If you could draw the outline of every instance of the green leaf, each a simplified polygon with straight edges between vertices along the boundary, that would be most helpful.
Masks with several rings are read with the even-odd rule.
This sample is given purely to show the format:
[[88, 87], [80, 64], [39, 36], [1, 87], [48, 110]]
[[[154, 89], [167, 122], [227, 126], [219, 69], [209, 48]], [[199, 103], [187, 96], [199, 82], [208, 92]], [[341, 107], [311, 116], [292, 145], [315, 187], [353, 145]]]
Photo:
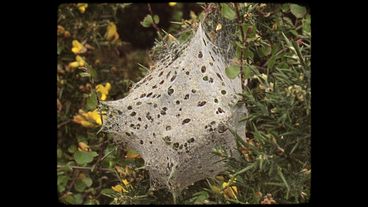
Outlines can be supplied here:
[[57, 183], [58, 188], [58, 192], [61, 193], [65, 190], [65, 188], [69, 180], [69, 177], [64, 175], [60, 175], [62, 176], [58, 176]]
[[153, 19], [155, 24], [158, 24], [160, 20], [159, 16], [158, 15], [154, 15]]
[[253, 60], [254, 56], [254, 54], [249, 48], [247, 49], [246, 49], [244, 53], [244, 57], [249, 59]]
[[304, 16], [306, 13], [307, 12], [305, 7], [297, 5], [298, 4], [291, 4], [290, 6], [290, 10], [293, 15], [297, 18], [301, 18], [304, 17]]
[[282, 12], [286, 12], [285, 13], [289, 11], [290, 9], [290, 5], [288, 4], [283, 4], [281, 8]]
[[83, 72], [79, 73], [80, 77], [91, 77], [91, 74], [86, 72]]
[[252, 70], [251, 66], [244, 66], [244, 72], [243, 70], [244, 76], [245, 79], [252, 77], [254, 75]]
[[77, 163], [81, 165], [83, 165], [89, 163], [93, 161], [94, 157], [98, 156], [98, 154], [97, 153], [92, 151], [93, 152], [76, 151], [74, 154], [74, 158]]
[[234, 20], [236, 18], [236, 14], [234, 10], [227, 4], [223, 3], [221, 3], [221, 14], [226, 18], [230, 20]]
[[245, 49], [245, 47], [241, 42], [237, 41], [235, 41], [235, 44], [240, 48]]
[[74, 204], [82, 204], [83, 203], [83, 199], [82, 194], [75, 194], [74, 197]]
[[84, 190], [85, 190], [87, 186], [86, 185], [82, 180], [78, 179], [78, 181], [77, 179], [74, 185], [75, 190], [79, 192], [84, 192]]
[[311, 30], [310, 23], [311, 25], [311, 22], [310, 15], [307, 15], [305, 19], [304, 18], [302, 22], [303, 24], [303, 34], [310, 34]]
[[263, 46], [260, 50], [260, 52], [261, 52], [263, 56], [267, 56], [270, 55], [272, 50], [271, 51], [271, 46], [267, 45]]
[[240, 67], [236, 65], [231, 65], [225, 69], [225, 72], [227, 76], [231, 79], [233, 79], [235, 78], [239, 75], [240, 71]]
[[86, 106], [85, 106], [87, 111], [89, 111], [94, 110], [97, 106], [97, 97], [96, 92], [92, 91], [92, 92], [88, 98], [87, 98], [86, 102]]
[[118, 194], [110, 188], [106, 188], [101, 190], [101, 194], [108, 197], [112, 198], [116, 197], [114, 195]]
[[74, 153], [77, 149], [75, 145], [70, 145], [72, 146], [69, 146], [67, 150], [68, 150], [69, 153]]
[[195, 196], [189, 200], [191, 201], [189, 202], [193, 202], [195, 204], [203, 204], [205, 200], [209, 198], [209, 196], [208, 192], [204, 191], [199, 191], [201, 192], [198, 192], [192, 195]]
[[63, 201], [68, 204], [75, 204], [75, 199], [73, 195], [71, 194], [68, 195], [63, 198]]
[[144, 20], [139, 23], [142, 25], [142, 26], [147, 28], [151, 26], [153, 22], [153, 19], [151, 15], [148, 15], [143, 19]]
[[59, 148], [57, 148], [57, 157], [58, 159], [62, 158], [63, 153], [61, 149]]
[[90, 177], [86, 177], [82, 179], [82, 182], [88, 187], [90, 187], [91, 186], [93, 182], [91, 178]]

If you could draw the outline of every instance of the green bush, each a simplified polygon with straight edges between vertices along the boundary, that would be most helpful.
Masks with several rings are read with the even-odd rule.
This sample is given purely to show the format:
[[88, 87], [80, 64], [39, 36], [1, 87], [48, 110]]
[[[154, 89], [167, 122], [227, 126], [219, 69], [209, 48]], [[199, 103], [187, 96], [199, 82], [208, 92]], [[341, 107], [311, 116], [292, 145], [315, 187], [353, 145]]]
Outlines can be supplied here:
[[[172, 10], [171, 25], [166, 33], [161, 31], [158, 24], [164, 19], [157, 13], [147, 13], [136, 26], [151, 28], [159, 31], [156, 47], [151, 51], [152, 58], [160, 53], [161, 46], [175, 39], [183, 41], [189, 37], [191, 27], [205, 16], [216, 12], [234, 24], [235, 29], [233, 45], [235, 49], [235, 56], [226, 72], [230, 79], [239, 76], [248, 81], [242, 95], [244, 99], [237, 104], [245, 104], [249, 111], [249, 115], [242, 118], [247, 130], [247, 134], [234, 134], [242, 160], [236, 160], [219, 151], [215, 153], [228, 161], [229, 169], [214, 179], [210, 178], [196, 183], [183, 192], [177, 203], [190, 204], [235, 203], [265, 204], [272, 203], [299, 203], [308, 202], [310, 195], [310, 176], [311, 172], [310, 155], [310, 43], [311, 35], [309, 10], [305, 7], [293, 4], [256, 4], [252, 3], [200, 4], [194, 5], [204, 7], [201, 12], [190, 12], [190, 19], [183, 20], [184, 3], [172, 3], [163, 5]], [[132, 47], [118, 32], [118, 10], [129, 10], [130, 4], [62, 4], [58, 8], [57, 69], [57, 108], [58, 112], [57, 171], [58, 177], [57, 182], [60, 202], [71, 204], [104, 204], [173, 203], [167, 199], [170, 194], [163, 190], [153, 192], [149, 190], [149, 175], [142, 167], [144, 162], [134, 150], [116, 145], [108, 135], [98, 132], [102, 122], [101, 115], [96, 109], [99, 100], [116, 100], [126, 96], [131, 86], [149, 72], [152, 61], [146, 50]], [[219, 22], [214, 22], [210, 36], [224, 28]]]

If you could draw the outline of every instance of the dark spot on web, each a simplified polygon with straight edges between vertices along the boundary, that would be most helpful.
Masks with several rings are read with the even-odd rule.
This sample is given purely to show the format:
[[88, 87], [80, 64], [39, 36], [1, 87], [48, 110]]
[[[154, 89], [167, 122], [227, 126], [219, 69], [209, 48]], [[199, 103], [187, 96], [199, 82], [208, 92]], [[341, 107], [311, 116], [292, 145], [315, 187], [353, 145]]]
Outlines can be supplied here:
[[188, 123], [192, 120], [188, 118], [186, 119], [184, 119], [182, 123], [183, 125]]
[[204, 73], [206, 72], [206, 67], [204, 66], [201, 67], [201, 72]]
[[168, 95], [170, 95], [170, 96], [174, 93], [174, 89], [171, 88], [171, 86], [168, 90]]
[[199, 101], [197, 105], [198, 106], [200, 107], [205, 105], [206, 103], [206, 101]]
[[198, 55], [198, 58], [202, 58], [203, 56], [202, 52], [200, 51]]

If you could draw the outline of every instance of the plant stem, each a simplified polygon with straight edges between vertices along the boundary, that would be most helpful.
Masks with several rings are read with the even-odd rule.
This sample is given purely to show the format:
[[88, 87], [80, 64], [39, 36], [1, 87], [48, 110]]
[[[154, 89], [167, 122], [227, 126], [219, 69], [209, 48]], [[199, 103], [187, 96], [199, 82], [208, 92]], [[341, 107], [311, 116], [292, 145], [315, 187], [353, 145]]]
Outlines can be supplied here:
[[[238, 3], [235, 3], [235, 7], [236, 11], [237, 19], [241, 33], [242, 43], [244, 46], [244, 48], [246, 44], [245, 39], [245, 33], [244, 33], [242, 25], [243, 25], [243, 18], [240, 17], [240, 11], [239, 13]], [[245, 89], [244, 86], [245, 81], [243, 69], [243, 50], [244, 49], [240, 48], [240, 65], [241, 83], [242, 91], [244, 92]]]
[[160, 30], [156, 23], [155, 23], [154, 19], [153, 15], [154, 16], [150, 3], [147, 3], [149, 11], [151, 15], [153, 21], [152, 22], [153, 27], [155, 28], [161, 40], [163, 40], [163, 38], [160, 32]]
[[[69, 167], [76, 170], [87, 170], [91, 171], [92, 169], [92, 167], [88, 167], [74, 166], [67, 166]], [[107, 171], [114, 172], [114, 171], [108, 168], [98, 168], [98, 170], [105, 171]], [[57, 168], [62, 168], [66, 166], [58, 165]]]

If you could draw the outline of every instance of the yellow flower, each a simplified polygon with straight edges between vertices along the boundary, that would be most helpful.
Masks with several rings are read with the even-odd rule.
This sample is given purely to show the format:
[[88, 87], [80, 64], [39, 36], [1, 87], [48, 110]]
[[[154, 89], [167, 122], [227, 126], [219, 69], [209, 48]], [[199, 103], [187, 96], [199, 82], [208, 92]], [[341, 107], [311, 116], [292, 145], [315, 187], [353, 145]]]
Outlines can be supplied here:
[[125, 189], [124, 188], [122, 185], [119, 184], [115, 186], [112, 186], [112, 190], [113, 190], [120, 193], [125, 192], [129, 192]]
[[169, 6], [173, 7], [174, 5], [175, 7], [177, 3], [175, 2], [169, 2], [169, 4], [168, 2]]
[[69, 63], [69, 64], [68, 66], [73, 69], [80, 67], [82, 67], [86, 65], [86, 63], [84, 59], [78, 55], [76, 57], [76, 61]]
[[[223, 182], [222, 185], [223, 190], [224, 194], [224, 197], [227, 199], [237, 199], [237, 197], [238, 191], [236, 186], [235, 185], [231, 185], [230, 187], [229, 182]], [[235, 178], [234, 180], [236, 180]]]
[[78, 114], [73, 117], [73, 122], [80, 124], [83, 126], [88, 128], [97, 127], [100, 125], [102, 125], [102, 121], [97, 109], [93, 111], [87, 112], [85, 112], [81, 109], [80, 109]]
[[85, 53], [87, 51], [87, 47], [86, 49], [78, 40], [73, 40], [72, 43], [72, 50], [71, 50], [74, 54], [78, 54]]
[[126, 186], [130, 185], [127, 179], [123, 179], [122, 181], [125, 186]]
[[102, 101], [106, 100], [107, 96], [108, 95], [111, 88], [111, 84], [110, 83], [106, 83], [104, 87], [102, 84], [98, 84], [96, 87], [96, 91], [101, 94], [100, 100], [101, 99]]
[[114, 42], [118, 40], [119, 38], [119, 34], [117, 33], [117, 29], [116, 25], [112, 22], [109, 22], [105, 35], [105, 38], [109, 41]]
[[88, 6], [88, 4], [86, 3], [78, 3], [77, 6], [79, 10], [82, 14], [85, 13], [86, 9]]
[[81, 151], [85, 151], [86, 152], [91, 151], [90, 147], [85, 143], [83, 142], [79, 142], [78, 145], [78, 150]]

